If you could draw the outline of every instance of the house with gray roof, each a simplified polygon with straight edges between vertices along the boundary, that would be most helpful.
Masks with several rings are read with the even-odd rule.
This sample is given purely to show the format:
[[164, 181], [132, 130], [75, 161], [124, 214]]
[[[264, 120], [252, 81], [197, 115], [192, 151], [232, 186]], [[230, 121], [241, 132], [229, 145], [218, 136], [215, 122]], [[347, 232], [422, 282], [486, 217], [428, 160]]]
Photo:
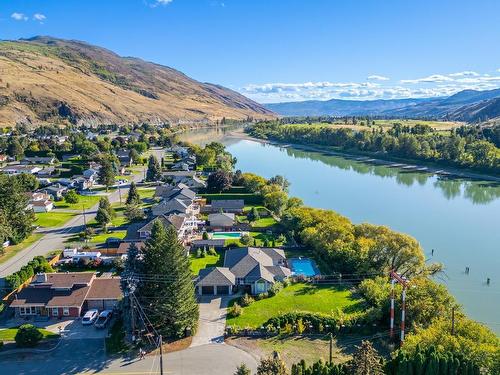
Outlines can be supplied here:
[[[282, 249], [266, 248], [244, 247], [245, 248], [230, 249], [226, 251], [224, 261], [224, 267], [218, 267], [206, 268], [200, 273], [196, 283], [197, 293], [201, 295], [220, 294], [231, 294], [237, 288], [242, 289], [251, 294], [258, 294], [267, 292], [272, 285], [276, 282], [281, 281], [291, 276], [291, 270], [287, 267], [285, 254]], [[225, 287], [232, 278], [227, 277], [230, 273], [234, 278], [234, 283], [227, 291]]]
[[222, 212], [224, 213], [213, 213], [208, 215], [208, 224], [212, 230], [227, 230], [232, 228], [235, 224], [235, 213], [228, 213]]
[[243, 199], [236, 199], [232, 200], [212, 200], [210, 206], [207, 207], [210, 212], [220, 212], [239, 213], [243, 212], [244, 207], [245, 203]]

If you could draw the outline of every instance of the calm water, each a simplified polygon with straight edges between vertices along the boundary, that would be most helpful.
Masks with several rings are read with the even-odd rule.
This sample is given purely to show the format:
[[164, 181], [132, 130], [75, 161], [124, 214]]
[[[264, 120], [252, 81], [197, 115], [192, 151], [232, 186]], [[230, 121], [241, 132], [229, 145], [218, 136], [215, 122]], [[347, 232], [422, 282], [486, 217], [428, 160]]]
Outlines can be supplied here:
[[[410, 234], [419, 240], [430, 261], [442, 262], [445, 266], [445, 274], [442, 279], [463, 306], [469, 315], [475, 319], [486, 323], [500, 334], [500, 184], [478, 181], [448, 179], [425, 173], [418, 173], [355, 161], [348, 158], [262, 144], [252, 141], [225, 137], [224, 133], [204, 130], [182, 136], [187, 140], [202, 144], [208, 141], [222, 141], [237, 159], [237, 168], [247, 172], [252, 172], [268, 178], [277, 174], [284, 175], [291, 183], [290, 194], [301, 198], [306, 205], [334, 210], [348, 217], [355, 223], [367, 222], [389, 226], [396, 230]], [[470, 275], [464, 275], [465, 266], [470, 266]], [[486, 285], [487, 277], [491, 278], [491, 286]], [[432, 248], [435, 254], [431, 258]]]

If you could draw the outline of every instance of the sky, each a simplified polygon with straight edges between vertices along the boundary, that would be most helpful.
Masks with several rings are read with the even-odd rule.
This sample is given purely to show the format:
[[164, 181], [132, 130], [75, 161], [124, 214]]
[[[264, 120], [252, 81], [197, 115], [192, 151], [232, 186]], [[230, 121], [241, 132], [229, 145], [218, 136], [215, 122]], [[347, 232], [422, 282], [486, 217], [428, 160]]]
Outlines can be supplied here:
[[135, 0], [0, 0], [0, 39], [16, 39], [42, 35], [81, 40], [110, 49], [123, 56], [134, 56], [172, 67], [199, 81], [221, 84], [262, 103], [290, 101], [339, 99], [381, 99], [444, 96], [466, 89], [486, 90], [500, 87], [500, 0], [433, 0]]

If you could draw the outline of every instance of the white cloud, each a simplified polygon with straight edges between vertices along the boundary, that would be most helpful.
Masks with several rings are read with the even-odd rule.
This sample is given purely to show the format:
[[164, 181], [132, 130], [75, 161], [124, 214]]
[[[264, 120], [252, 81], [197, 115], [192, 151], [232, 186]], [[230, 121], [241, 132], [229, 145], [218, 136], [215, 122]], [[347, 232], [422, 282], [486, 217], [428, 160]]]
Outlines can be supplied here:
[[166, 5], [170, 4], [173, 0], [156, 0], [156, 3], [160, 5]]
[[26, 14], [15, 12], [11, 14], [11, 18], [17, 21], [27, 21], [28, 19], [29, 18], [25, 15]]
[[453, 78], [451, 78], [447, 76], [439, 74], [435, 74], [430, 76], [422, 78], [414, 79], [405, 79], [400, 81], [401, 83], [406, 84], [430, 83], [453, 81]]
[[33, 16], [33, 20], [39, 21], [42, 22], [45, 20], [46, 20], [46, 16], [43, 14], [39, 13], [35, 13]]
[[450, 77], [458, 77], [471, 76], [475, 76], [473, 77], [479, 76], [479, 73], [472, 71], [463, 71], [461, 72], [460, 72], [448, 74]]
[[384, 76], [378, 75], [371, 75], [367, 77], [368, 80], [372, 80], [383, 81], [389, 80], [390, 78]]

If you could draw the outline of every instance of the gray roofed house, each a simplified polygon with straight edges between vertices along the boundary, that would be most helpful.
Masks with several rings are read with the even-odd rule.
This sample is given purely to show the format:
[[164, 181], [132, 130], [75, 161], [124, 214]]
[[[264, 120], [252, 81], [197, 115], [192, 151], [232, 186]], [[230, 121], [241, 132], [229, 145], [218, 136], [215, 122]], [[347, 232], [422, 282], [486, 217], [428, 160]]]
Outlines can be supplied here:
[[[254, 294], [266, 293], [272, 285], [278, 281], [282, 281], [292, 275], [291, 271], [286, 265], [286, 259], [284, 251], [280, 249], [268, 248], [245, 247], [245, 248], [230, 249], [226, 251], [224, 262], [224, 269], [228, 269], [233, 276], [235, 281], [232, 289], [239, 286]], [[197, 290], [199, 294], [231, 294], [232, 290], [227, 293], [225, 289], [216, 288], [213, 283], [204, 282], [207, 279], [200, 274], [197, 283]], [[210, 274], [215, 268], [208, 268], [204, 270], [204, 275]]]
[[206, 268], [201, 270], [200, 271], [196, 285], [196, 287], [200, 290], [200, 294], [232, 294], [233, 287], [235, 284], [235, 277], [228, 268], [224, 267], [214, 267], [210, 268]]
[[163, 201], [155, 206], [153, 206], [151, 211], [154, 216], [166, 215], [175, 213], [176, 214], [184, 213], [184, 215], [188, 211], [190, 203], [185, 203], [187, 202], [179, 199], [174, 199], [167, 201]]
[[235, 223], [235, 214], [233, 213], [213, 213], [208, 215], [208, 222], [210, 227], [215, 228], [220, 228], [225, 229], [233, 227]]
[[245, 204], [244, 200], [240, 199], [235, 199], [237, 200], [212, 200], [211, 203], [210, 207], [211, 212], [224, 212], [239, 213], [243, 212], [243, 211]]
[[24, 165], [33, 164], [44, 164], [48, 165], [53, 164], [58, 160], [54, 157], [38, 157], [34, 156], [36, 157], [26, 157], [21, 160], [21, 164], [26, 164]]

